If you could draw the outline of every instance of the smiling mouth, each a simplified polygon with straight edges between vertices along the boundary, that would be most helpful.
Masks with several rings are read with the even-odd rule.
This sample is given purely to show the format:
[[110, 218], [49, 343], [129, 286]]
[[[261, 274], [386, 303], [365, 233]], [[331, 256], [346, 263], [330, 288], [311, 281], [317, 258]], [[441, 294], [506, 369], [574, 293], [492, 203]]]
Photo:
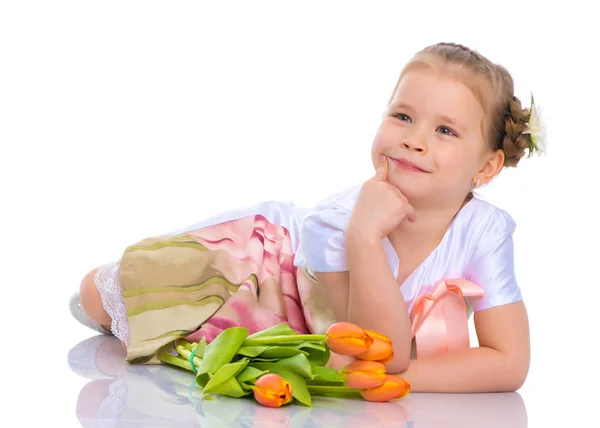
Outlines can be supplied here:
[[395, 165], [399, 168], [407, 171], [423, 173], [427, 173], [428, 172], [420, 168], [413, 164], [411, 164], [405, 161], [393, 158], [390, 158]]

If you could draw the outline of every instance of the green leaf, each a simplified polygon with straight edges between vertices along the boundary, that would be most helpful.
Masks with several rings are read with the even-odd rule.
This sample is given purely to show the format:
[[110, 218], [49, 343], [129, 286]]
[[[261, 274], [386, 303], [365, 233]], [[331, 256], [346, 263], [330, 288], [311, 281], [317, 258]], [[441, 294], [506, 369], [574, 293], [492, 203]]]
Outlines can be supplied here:
[[243, 390], [249, 392], [249, 393], [253, 393], [254, 389], [254, 385], [253, 383], [243, 382], [239, 382], [238, 380], [239, 384]]
[[344, 384], [343, 380], [340, 373], [336, 370], [332, 368], [324, 367], [313, 363], [311, 366], [313, 374], [312, 383], [325, 383]]
[[201, 358], [204, 358], [204, 356], [206, 349], [207, 346], [206, 341], [206, 337], [202, 337], [201, 341], [197, 343], [196, 351], [195, 355]]
[[307, 342], [295, 346], [296, 348], [304, 351], [308, 353], [307, 358], [308, 356], [309, 361], [314, 362], [318, 364], [325, 365], [329, 361], [330, 355], [330, 351], [328, 347], [323, 343]]
[[201, 374], [197, 374], [196, 378], [196, 382], [200, 387], [204, 388], [210, 379], [210, 378], [209, 374], [205, 373]]
[[263, 338], [272, 336], [291, 335], [295, 335], [299, 334], [292, 330], [285, 322], [280, 324], [276, 325], [267, 329], [260, 331], [248, 336], [248, 339]]
[[263, 375], [269, 373], [266, 371], [260, 370], [251, 366], [247, 366], [244, 370], [237, 375], [236, 378], [239, 383], [244, 390], [252, 392], [257, 379]]
[[301, 376], [306, 379], [313, 379], [313, 374], [311, 364], [305, 354], [300, 354], [289, 358], [286, 358], [279, 360], [278, 364], [293, 371]]
[[269, 346], [241, 346], [238, 351], [238, 355], [240, 355], [252, 358], [259, 356], [261, 354], [269, 348]]
[[218, 384], [213, 387], [212, 386], [209, 392], [205, 387], [204, 392], [206, 394], [219, 394], [237, 398], [249, 395], [252, 391], [244, 389], [234, 377], [230, 377], [223, 382]]
[[219, 368], [226, 364], [230, 363], [238, 351], [247, 336], [248, 332], [247, 328], [237, 327], [232, 327], [224, 330], [209, 344], [205, 348], [203, 360], [198, 369], [198, 374], [211, 373], [216, 373]]
[[298, 349], [297, 346], [288, 346], [282, 345], [280, 346], [243, 346], [239, 348], [238, 355], [253, 358], [258, 358], [268, 360], [286, 358], [301, 354], [308, 356], [310, 354], [303, 350]]
[[252, 357], [251, 362], [276, 362], [280, 361], [280, 358], [262, 358], [258, 357], [257, 358], [253, 358]]
[[298, 355], [307, 355], [308, 357], [309, 353], [294, 347], [282, 346], [271, 346], [266, 350], [262, 353], [260, 355], [261, 358], [285, 358], [292, 357]]
[[263, 375], [268, 373], [268, 371], [258, 369], [254, 367], [250, 366], [246, 366], [236, 377], [239, 382], [249, 382], [253, 381], [257, 379]]
[[311, 396], [309, 392], [304, 378], [290, 369], [283, 367], [277, 363], [259, 363], [251, 362], [252, 366], [261, 370], [267, 370], [271, 373], [277, 374], [290, 383], [292, 387], [293, 391], [292, 395], [297, 401], [310, 407], [312, 407], [311, 400]]
[[[248, 365], [248, 360], [244, 359], [237, 362], [223, 365], [218, 369], [210, 379], [204, 388], [204, 394], [221, 394], [236, 397], [243, 396], [238, 394], [241, 392], [246, 395], [245, 390], [244, 392], [235, 377]], [[229, 382], [232, 378], [234, 382]]]

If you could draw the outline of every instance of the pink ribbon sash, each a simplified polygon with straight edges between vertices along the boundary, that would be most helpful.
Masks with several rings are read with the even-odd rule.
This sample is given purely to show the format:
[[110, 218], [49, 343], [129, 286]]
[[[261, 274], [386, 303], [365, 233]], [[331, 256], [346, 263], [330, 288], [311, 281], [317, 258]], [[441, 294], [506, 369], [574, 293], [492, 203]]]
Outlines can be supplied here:
[[464, 298], [466, 296], [479, 297], [485, 294], [483, 288], [470, 281], [462, 279], [438, 281], [432, 292], [421, 295], [416, 298], [411, 316], [412, 335], [416, 342], [417, 358], [424, 358], [435, 355], [465, 349], [470, 347], [467, 310]]

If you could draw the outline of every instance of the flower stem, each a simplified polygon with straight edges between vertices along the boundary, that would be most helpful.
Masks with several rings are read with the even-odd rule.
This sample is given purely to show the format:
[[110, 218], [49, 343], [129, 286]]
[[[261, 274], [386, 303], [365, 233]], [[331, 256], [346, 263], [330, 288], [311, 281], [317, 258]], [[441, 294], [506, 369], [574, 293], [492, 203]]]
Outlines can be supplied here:
[[168, 364], [172, 365], [188, 370], [188, 371], [193, 372], [193, 370], [191, 364], [183, 358], [178, 357], [168, 354], [161, 354], [160, 356], [160, 360]]
[[261, 337], [253, 339], [246, 339], [242, 346], [249, 346], [272, 345], [286, 343], [309, 341], [324, 341], [327, 337], [324, 335], [312, 334], [300, 334], [298, 335], [285, 335], [265, 337]]
[[183, 340], [182, 339], [179, 343], [182, 345], [191, 352], [194, 348], [194, 344]]
[[[189, 359], [191, 355], [191, 351], [190, 351], [183, 345], [177, 345], [176, 348], [177, 352], [183, 357], [187, 359], [189, 362]], [[199, 367], [202, 361], [202, 359], [198, 357], [194, 356], [194, 357], [193, 361], [195, 366]], [[190, 364], [190, 368], [191, 370], [191, 366]]]
[[306, 385], [311, 395], [331, 395], [340, 396], [351, 397], [355, 396], [360, 397], [360, 391], [355, 389], [349, 388], [345, 386], [339, 386], [317, 385]]

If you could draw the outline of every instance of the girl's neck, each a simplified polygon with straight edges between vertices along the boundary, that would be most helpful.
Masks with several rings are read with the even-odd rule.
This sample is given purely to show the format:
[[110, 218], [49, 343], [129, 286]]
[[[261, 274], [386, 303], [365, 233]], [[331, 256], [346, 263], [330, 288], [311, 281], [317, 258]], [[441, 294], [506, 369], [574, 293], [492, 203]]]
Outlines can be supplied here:
[[469, 195], [466, 199], [442, 206], [425, 208], [415, 207], [416, 211], [415, 221], [411, 223], [407, 220], [403, 221], [388, 237], [395, 248], [415, 248], [424, 245], [437, 245], [441, 240], [462, 207], [472, 199], [472, 195]]

